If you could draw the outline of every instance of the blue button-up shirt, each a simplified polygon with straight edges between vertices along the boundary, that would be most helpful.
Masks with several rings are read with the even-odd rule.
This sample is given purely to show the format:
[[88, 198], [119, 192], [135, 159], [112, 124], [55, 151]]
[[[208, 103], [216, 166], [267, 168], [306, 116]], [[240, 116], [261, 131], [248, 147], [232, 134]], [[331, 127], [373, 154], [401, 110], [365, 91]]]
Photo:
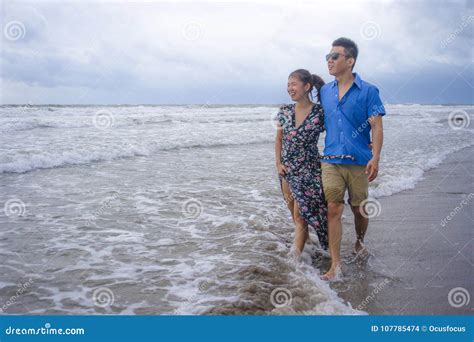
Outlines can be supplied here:
[[354, 73], [354, 83], [339, 102], [339, 91], [337, 81], [335, 80], [325, 85], [321, 89], [321, 101], [325, 115], [325, 124], [326, 132], [324, 154], [322, 161], [327, 163], [366, 165], [372, 157], [372, 150], [369, 148], [371, 127], [368, 119], [372, 116], [385, 115], [385, 109], [379, 95], [378, 88], [371, 84], [362, 80], [358, 74]]

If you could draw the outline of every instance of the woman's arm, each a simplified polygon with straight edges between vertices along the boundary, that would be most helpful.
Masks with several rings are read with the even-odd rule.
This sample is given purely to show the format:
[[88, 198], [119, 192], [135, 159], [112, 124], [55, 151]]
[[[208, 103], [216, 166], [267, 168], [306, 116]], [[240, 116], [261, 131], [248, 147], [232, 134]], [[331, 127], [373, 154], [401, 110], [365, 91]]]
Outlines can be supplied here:
[[284, 165], [281, 162], [281, 158], [282, 138], [282, 128], [278, 123], [277, 126], [277, 130], [275, 144], [275, 158], [277, 170], [279, 175], [283, 175], [286, 173], [286, 169]]

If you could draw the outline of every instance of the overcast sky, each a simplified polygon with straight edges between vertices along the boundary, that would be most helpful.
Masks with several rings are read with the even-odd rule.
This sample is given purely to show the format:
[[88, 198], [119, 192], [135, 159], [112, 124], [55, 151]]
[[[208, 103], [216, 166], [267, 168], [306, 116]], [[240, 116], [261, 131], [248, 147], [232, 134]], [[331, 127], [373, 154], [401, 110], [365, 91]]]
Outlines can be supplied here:
[[324, 58], [335, 38], [346, 36], [358, 42], [360, 53], [355, 70], [364, 79], [378, 86], [385, 103], [473, 103], [474, 80], [473, 53], [473, 28], [474, 22], [473, 1], [321, 1], [303, 2], [287, 1], [207, 2], [135, 2], [117, 1], [107, 2], [37, 1], [25, 2], [1, 0], [1, 104], [187, 104], [198, 103], [221, 104], [267, 104], [290, 102], [286, 90], [287, 75], [296, 68], [305, 68], [331, 82]]

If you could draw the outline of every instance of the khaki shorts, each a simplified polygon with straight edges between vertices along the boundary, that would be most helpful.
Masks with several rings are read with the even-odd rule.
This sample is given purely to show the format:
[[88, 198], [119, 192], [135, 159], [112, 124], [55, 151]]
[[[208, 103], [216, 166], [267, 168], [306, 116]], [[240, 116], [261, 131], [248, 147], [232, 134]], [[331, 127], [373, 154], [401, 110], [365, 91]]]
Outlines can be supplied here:
[[322, 162], [322, 182], [325, 195], [327, 202], [338, 203], [344, 203], [344, 195], [347, 188], [349, 195], [349, 203], [353, 206], [359, 206], [368, 196], [368, 176], [364, 173], [367, 166], [361, 165], [335, 164]]

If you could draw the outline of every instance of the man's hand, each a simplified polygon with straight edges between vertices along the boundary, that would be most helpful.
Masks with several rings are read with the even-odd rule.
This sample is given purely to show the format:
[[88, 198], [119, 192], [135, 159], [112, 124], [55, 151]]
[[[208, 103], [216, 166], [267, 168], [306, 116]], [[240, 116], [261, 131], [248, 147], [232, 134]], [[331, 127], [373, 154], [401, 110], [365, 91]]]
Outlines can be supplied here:
[[377, 159], [372, 158], [368, 163], [366, 167], [365, 174], [369, 175], [368, 176], [368, 181], [371, 182], [376, 179], [376, 178], [378, 174], [379, 164], [379, 160]]
[[369, 147], [372, 151], [372, 158], [367, 164], [365, 172], [368, 176], [368, 182], [374, 181], [377, 176], [379, 168], [379, 160], [383, 142], [383, 130], [382, 115], [377, 115], [375, 116], [371, 116], [369, 119], [372, 131], [372, 141], [369, 145]]

